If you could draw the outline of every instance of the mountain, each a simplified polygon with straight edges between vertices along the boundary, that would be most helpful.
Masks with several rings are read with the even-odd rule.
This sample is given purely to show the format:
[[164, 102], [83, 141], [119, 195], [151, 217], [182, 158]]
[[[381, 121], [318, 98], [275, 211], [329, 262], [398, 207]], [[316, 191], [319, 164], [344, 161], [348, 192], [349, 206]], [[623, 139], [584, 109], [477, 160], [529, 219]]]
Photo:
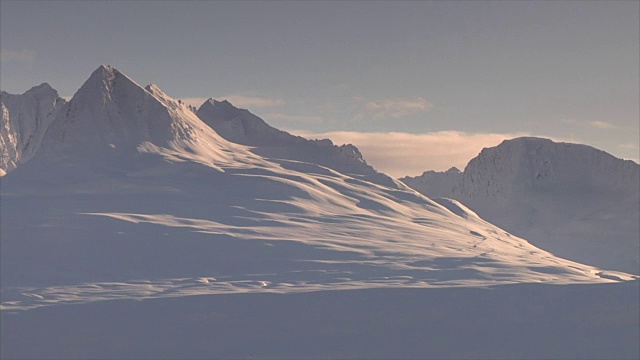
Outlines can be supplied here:
[[618, 159], [603, 151], [584, 145], [554, 142], [548, 139], [525, 137], [505, 141], [496, 147], [483, 149], [479, 155], [470, 161], [462, 173], [452, 170], [443, 173], [427, 172], [417, 177], [406, 177], [399, 180], [427, 196], [457, 199], [474, 210], [483, 218], [559, 256], [596, 266], [639, 274], [640, 270], [639, 258], [640, 254], [640, 188], [639, 165], [632, 161]]
[[100, 66], [55, 116], [33, 158], [1, 178], [0, 201], [1, 358], [355, 358], [424, 357], [553, 358], [561, 355], [637, 357], [637, 277], [561, 259], [483, 220], [456, 200], [432, 200], [404, 186], [389, 186], [369, 180], [356, 171], [343, 173], [327, 159], [326, 165], [288, 158], [260, 156], [260, 147], [229, 142], [187, 108], [154, 85], [143, 87], [113, 67]]
[[404, 183], [423, 194], [428, 194], [427, 196], [434, 198], [451, 198], [454, 187], [462, 181], [463, 173], [458, 168], [453, 167], [443, 172], [432, 171], [434, 170], [425, 171], [422, 175], [414, 177], [406, 177], [399, 179]]
[[192, 160], [205, 163], [215, 167], [214, 163], [241, 163], [246, 160], [240, 156], [247, 153], [243, 147], [225, 141], [206, 125], [184, 104], [169, 97], [155, 85], [150, 85], [144, 88], [116, 69], [109, 66], [102, 66], [97, 69], [74, 95], [64, 112], [60, 112], [50, 126], [40, 148], [38, 160], [47, 162], [47, 167], [54, 163], [67, 167], [78, 162], [94, 162], [98, 159], [103, 162], [113, 162], [109, 166], [118, 167], [135, 162], [138, 154], [162, 152], [162, 156], [168, 158], [187, 156]]
[[[143, 296], [164, 296], [168, 293], [232, 293], [240, 291], [265, 291], [280, 292], [379, 286], [428, 286], [540, 281], [561, 283], [606, 281], [630, 278], [623, 273], [612, 273], [560, 259], [484, 221], [459, 203], [436, 203], [408, 189], [390, 187], [355, 177], [313, 163], [261, 157], [254, 148], [226, 141], [183, 104], [167, 96], [155, 85], [144, 88], [111, 66], [97, 69], [52, 122], [35, 157], [2, 178], [2, 278], [4, 299], [18, 308], [70, 301], [66, 294], [73, 293], [74, 301]], [[33, 285], [41, 298], [24, 298], [18, 289]], [[88, 283], [103, 288], [99, 292], [84, 290]], [[118, 281], [118, 290], [105, 285]]]
[[403, 186], [387, 175], [379, 172], [367, 164], [359, 150], [351, 144], [336, 146], [330, 139], [314, 140], [306, 139], [272, 127], [259, 117], [244, 109], [237, 108], [226, 100], [220, 101], [209, 99], [197, 109], [197, 115], [220, 135], [228, 141], [252, 147], [251, 151], [259, 155], [275, 161], [279, 160], [304, 162], [317, 164], [345, 174], [381, 184], [394, 187]]
[[2, 114], [0, 121], [0, 177], [31, 158], [39, 147], [46, 130], [57, 114], [60, 109], [64, 106], [65, 102], [49, 84], [44, 83], [30, 89], [23, 94], [19, 95], [10, 94], [4, 91], [0, 92], [0, 107]]

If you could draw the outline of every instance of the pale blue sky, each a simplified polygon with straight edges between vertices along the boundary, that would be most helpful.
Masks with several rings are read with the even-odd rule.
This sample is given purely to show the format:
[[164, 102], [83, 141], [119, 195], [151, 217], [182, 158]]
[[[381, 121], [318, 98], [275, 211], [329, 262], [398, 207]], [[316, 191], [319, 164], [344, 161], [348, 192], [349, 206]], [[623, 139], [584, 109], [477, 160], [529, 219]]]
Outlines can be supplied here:
[[[414, 142], [410, 156], [429, 157], [433, 135], [451, 136], [453, 129], [461, 142], [478, 150], [513, 134], [531, 134], [585, 143], [605, 150], [617, 156], [638, 161], [640, 136], [640, 48], [639, 1], [522, 1], [488, 2], [477, 1], [389, 2], [222, 2], [16, 1], [2, 0], [0, 7], [0, 50], [2, 57], [0, 77], [2, 90], [18, 94], [42, 82], [48, 82], [64, 96], [71, 96], [99, 64], [111, 64], [141, 84], [156, 83], [173, 98], [230, 98], [236, 105], [250, 109], [276, 127], [317, 134], [340, 131], [346, 140], [363, 132], [422, 134], [431, 135], [399, 138]], [[406, 169], [405, 174], [414, 174], [419, 167], [446, 168], [432, 161]], [[384, 169], [383, 160], [367, 156], [366, 144], [362, 150], [370, 161]], [[448, 163], [459, 166], [462, 160], [452, 157]], [[375, 143], [388, 141], [376, 133]], [[392, 150], [394, 140], [389, 136], [387, 147]]]

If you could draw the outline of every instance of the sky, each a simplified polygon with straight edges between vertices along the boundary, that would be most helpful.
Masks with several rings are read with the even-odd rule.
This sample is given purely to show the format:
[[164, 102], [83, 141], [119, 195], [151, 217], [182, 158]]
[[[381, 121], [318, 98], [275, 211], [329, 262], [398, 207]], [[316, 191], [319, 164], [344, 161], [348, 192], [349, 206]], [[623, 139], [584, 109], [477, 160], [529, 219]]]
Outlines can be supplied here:
[[247, 108], [273, 126], [310, 137], [330, 137], [335, 143], [352, 143], [359, 147], [366, 160], [378, 169], [398, 177], [457, 166], [462, 169], [480, 150], [517, 136], [539, 136], [591, 145], [619, 157], [640, 161], [640, 1], [351, 1], [217, 2], [208, 1], [0, 1], [0, 89], [17, 94], [46, 81], [68, 99], [100, 64], [112, 65], [142, 85], [154, 83], [171, 96], [199, 106], [206, 98], [227, 99], [238, 107]]

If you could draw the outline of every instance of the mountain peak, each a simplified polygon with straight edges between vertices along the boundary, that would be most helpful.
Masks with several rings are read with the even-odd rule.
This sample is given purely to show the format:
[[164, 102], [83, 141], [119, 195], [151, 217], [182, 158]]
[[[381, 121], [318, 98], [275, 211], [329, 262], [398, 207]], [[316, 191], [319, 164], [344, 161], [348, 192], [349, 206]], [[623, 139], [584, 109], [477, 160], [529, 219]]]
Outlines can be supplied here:
[[314, 140], [306, 139], [272, 127], [259, 117], [247, 110], [238, 108], [226, 100], [220, 101], [210, 98], [197, 110], [197, 116], [225, 139], [232, 142], [253, 147], [252, 151], [258, 155], [281, 160], [314, 163], [353, 176], [357, 176], [366, 180], [393, 187], [398, 187], [397, 182], [386, 175], [379, 173], [367, 164], [359, 150], [351, 144], [336, 146], [330, 139]]
[[504, 141], [498, 146], [483, 149], [480, 154], [469, 162], [463, 173], [424, 172], [423, 176], [402, 178], [404, 183], [427, 196], [453, 198], [470, 207], [484, 219], [497, 224], [513, 234], [524, 237], [532, 243], [552, 251], [560, 256], [602, 267], [638, 273], [638, 207], [640, 176], [640, 166], [632, 161], [619, 159], [605, 152], [586, 145], [555, 142], [549, 139], [530, 137], [524, 137]]
[[118, 81], [120, 83], [128, 83], [128, 87], [133, 89], [138, 88], [143, 90], [141, 86], [134, 81], [123, 74], [115, 68], [109, 65], [100, 65], [89, 77], [77, 91], [71, 99], [71, 105], [72, 109], [77, 104], [90, 103], [98, 98], [104, 107], [109, 102], [114, 89], [114, 82]]
[[118, 70], [110, 65], [106, 65], [102, 64], [93, 72], [101, 72], [104, 74], [114, 74], [118, 72]]
[[32, 94], [46, 92], [55, 92], [57, 95], [57, 91], [51, 87], [48, 83], [45, 82], [33, 87], [26, 91], [25, 94]]
[[[486, 148], [475, 158], [470, 161], [464, 171], [465, 176], [490, 183], [492, 187], [508, 186], [509, 191], [526, 188], [531, 189], [535, 188], [560, 187], [570, 191], [587, 191], [591, 189], [598, 189], [603, 186], [623, 189], [637, 194], [638, 178], [638, 164], [619, 159], [601, 150], [582, 144], [555, 142], [549, 139], [533, 137], [522, 137], [504, 141], [496, 147]], [[470, 195], [478, 189], [472, 188], [462, 189]], [[507, 189], [502, 187], [500, 192], [504, 193]]]
[[19, 165], [31, 159], [40, 146], [44, 135], [60, 109], [64, 106], [65, 100], [60, 97], [57, 91], [47, 83], [42, 83], [19, 95], [10, 94], [3, 91], [0, 95], [1, 112], [0, 125], [0, 174], [11, 171]]
[[200, 108], [204, 108], [206, 110], [207, 108], [216, 110], [216, 112], [223, 111], [228, 112], [241, 111], [246, 109], [241, 109], [235, 106], [226, 99], [220, 101], [212, 98], [209, 98], [206, 102], [201, 105]]
[[[177, 101], [170, 98], [155, 85], [149, 85], [146, 89], [112, 66], [101, 65], [90, 76], [73, 97], [65, 114], [52, 124], [51, 134], [47, 135], [46, 144], [57, 149], [66, 148], [80, 148], [84, 151], [102, 149], [111, 152], [115, 149], [124, 149], [135, 150], [141, 143], [150, 142], [158, 146], [165, 146], [173, 140], [195, 136], [191, 125], [182, 119], [182, 110]], [[186, 116], [196, 118], [189, 112]]]
[[89, 80], [94, 79], [96, 79], [100, 81], [105, 80], [111, 80], [115, 78], [120, 72], [115, 68], [109, 65], [101, 65], [90, 75]]
[[228, 107], [236, 108], [237, 110], [237, 107], [236, 107], [228, 101], [229, 100], [224, 99], [221, 101], [217, 101], [219, 100], [211, 99], [213, 100], [213, 104], [217, 106], [221, 106]]
[[[240, 118], [245, 118], [250, 119], [250, 122], [255, 123], [261, 123], [261, 128], [266, 128], [266, 123], [262, 126], [264, 121], [251, 113], [247, 110], [238, 108], [226, 100], [219, 101], [210, 97], [209, 99], [198, 108], [197, 113], [203, 121], [213, 127], [217, 131], [219, 130], [209, 122], [214, 121], [229, 121]], [[247, 120], [242, 121], [246, 122]]]
[[32, 87], [28, 90], [22, 94], [18, 95], [9, 93], [4, 91], [1, 91], [2, 96], [34, 96], [47, 95], [54, 94], [55, 98], [59, 97], [58, 92], [47, 83], [45, 82], [38, 85]]

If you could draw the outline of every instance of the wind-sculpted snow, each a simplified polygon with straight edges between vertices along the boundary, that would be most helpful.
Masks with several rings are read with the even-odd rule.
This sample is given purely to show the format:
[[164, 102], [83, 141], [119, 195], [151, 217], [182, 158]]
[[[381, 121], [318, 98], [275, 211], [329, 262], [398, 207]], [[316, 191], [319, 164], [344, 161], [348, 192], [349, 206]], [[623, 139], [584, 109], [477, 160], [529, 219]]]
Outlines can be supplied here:
[[65, 103], [55, 90], [50, 87], [46, 82], [32, 88], [23, 94], [19, 95], [9, 94], [4, 91], [0, 92], [0, 108], [2, 112], [0, 120], [0, 176], [14, 169], [20, 164], [29, 160], [39, 148], [43, 137], [48, 127]]
[[367, 164], [359, 150], [351, 144], [336, 146], [330, 139], [316, 140], [309, 140], [272, 127], [262, 119], [245, 109], [238, 109], [226, 100], [220, 101], [209, 99], [198, 109], [197, 114], [204, 122], [210, 126], [221, 136], [227, 140], [236, 143], [251, 146], [253, 152], [274, 161], [282, 159], [299, 161], [321, 165], [351, 176], [358, 177], [377, 183], [393, 187], [404, 186], [385, 174], [378, 172]]
[[425, 195], [455, 198], [470, 207], [485, 219], [529, 240], [534, 244], [563, 257], [601, 267], [640, 274], [640, 266], [640, 166], [632, 161], [618, 159], [602, 151], [583, 145], [554, 142], [546, 139], [532, 138], [519, 138], [506, 141], [494, 148], [483, 149], [480, 154], [469, 162], [463, 173], [449, 171], [444, 173], [426, 172], [421, 176], [413, 178], [407, 177], [400, 180]]
[[2, 179], [2, 309], [23, 310], [42, 306], [119, 299], [143, 299], [205, 294], [257, 293], [261, 292], [290, 293], [327, 290], [391, 287], [429, 288], [539, 282], [552, 284], [603, 283], [634, 279], [628, 274], [604, 271], [555, 257], [479, 218], [462, 204], [443, 200], [435, 202], [405, 187], [392, 187], [338, 171], [336, 167], [285, 158], [271, 159], [263, 157], [249, 147], [227, 141], [199, 119], [189, 108], [166, 95], [155, 84], [144, 88], [112, 67], [99, 67], [50, 126], [37, 155]]
[[[274, 147], [229, 142], [204, 123], [190, 108], [166, 95], [155, 84], [143, 88], [112, 67], [100, 67], [54, 118], [33, 158], [1, 178], [0, 222], [2, 358], [367, 358], [526, 357], [546, 358], [604, 354], [637, 358], [637, 281], [634, 275], [600, 269], [561, 259], [489, 223], [456, 200], [427, 198], [401, 184], [387, 183], [360, 160], [337, 154], [339, 147], [294, 139], [263, 127], [259, 134], [274, 134]], [[262, 156], [277, 147], [283, 156]], [[314, 151], [325, 160], [313, 162]]]
[[[268, 292], [280, 293], [384, 287], [405, 287], [480, 286], [526, 282], [565, 284], [631, 279], [625, 274], [611, 273], [605, 279], [600, 270], [557, 258], [483, 221], [468, 210], [452, 212], [414, 193], [371, 185], [352, 178], [305, 174], [282, 169], [264, 170], [223, 168], [224, 172], [196, 163], [167, 163], [163, 171], [128, 173], [130, 179], [97, 183], [75, 172], [68, 183], [52, 191], [43, 189], [29, 195], [3, 193], [2, 215], [3, 229], [3, 306], [4, 310], [114, 299], [140, 299], [191, 295]], [[8, 176], [2, 189], [18, 189]], [[162, 181], [151, 179], [164, 172]], [[166, 176], [172, 167], [177, 173]], [[28, 220], [22, 218], [26, 212], [31, 214]], [[31, 168], [18, 169], [26, 174]], [[93, 183], [98, 189], [89, 191]]]

